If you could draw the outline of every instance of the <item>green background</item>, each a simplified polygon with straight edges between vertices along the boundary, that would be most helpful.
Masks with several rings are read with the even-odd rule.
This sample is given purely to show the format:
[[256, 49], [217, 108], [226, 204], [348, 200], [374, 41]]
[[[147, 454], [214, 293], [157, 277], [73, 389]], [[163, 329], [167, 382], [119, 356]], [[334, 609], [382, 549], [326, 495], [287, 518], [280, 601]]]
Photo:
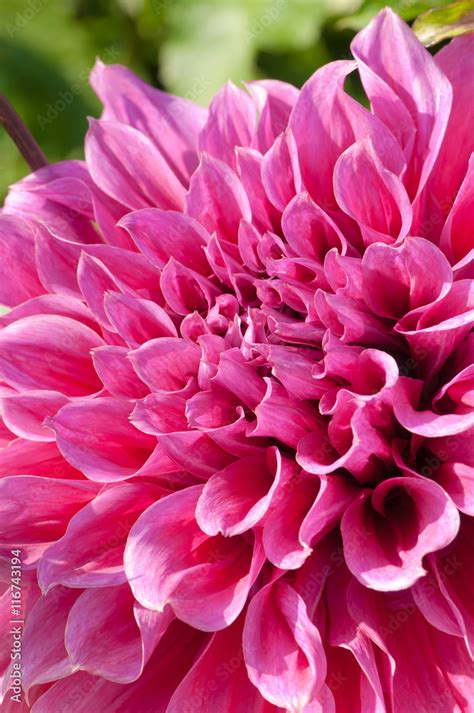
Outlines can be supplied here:
[[[348, 57], [350, 41], [356, 32], [387, 3], [381, 0], [175, 0], [0, 0], [0, 89], [15, 106], [32, 131], [50, 161], [81, 156], [88, 115], [99, 115], [100, 107], [86, 80], [97, 55], [106, 62], [126, 64], [150, 82], [169, 91], [205, 104], [228, 78], [236, 82], [262, 77], [280, 78], [300, 86], [320, 65], [334, 58]], [[28, 168], [0, 127], [0, 199], [4, 196], [9, 184], [28, 173]], [[408, 20], [414, 19], [419, 13], [442, 4], [442, 0], [397, 0], [389, 4]]]

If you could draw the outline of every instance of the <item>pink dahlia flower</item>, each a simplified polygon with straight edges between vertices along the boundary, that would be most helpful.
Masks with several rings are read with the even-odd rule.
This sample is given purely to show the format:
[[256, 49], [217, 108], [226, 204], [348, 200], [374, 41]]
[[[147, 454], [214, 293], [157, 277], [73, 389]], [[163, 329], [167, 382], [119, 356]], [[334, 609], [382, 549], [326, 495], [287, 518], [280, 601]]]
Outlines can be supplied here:
[[[45, 166], [11, 188], [0, 217], [1, 301], [13, 308], [0, 319], [0, 360], [3, 452], [0, 467], [2, 631], [13, 617], [9, 576], [21, 566], [21, 671], [11, 657], [12, 639], [7, 632], [0, 649], [4, 711], [136, 713], [417, 713], [474, 711], [474, 581], [473, 324], [474, 112], [473, 36], [458, 37], [432, 57], [395, 13], [385, 9], [352, 43], [354, 61], [336, 61], [317, 70], [300, 91], [279, 81], [252, 82], [242, 90], [229, 83], [215, 96], [208, 111], [149, 87], [123, 67], [96, 64], [90, 82], [105, 106], [101, 120], [91, 120], [84, 160]], [[367, 109], [344, 92], [345, 77], [357, 70], [371, 106]]]

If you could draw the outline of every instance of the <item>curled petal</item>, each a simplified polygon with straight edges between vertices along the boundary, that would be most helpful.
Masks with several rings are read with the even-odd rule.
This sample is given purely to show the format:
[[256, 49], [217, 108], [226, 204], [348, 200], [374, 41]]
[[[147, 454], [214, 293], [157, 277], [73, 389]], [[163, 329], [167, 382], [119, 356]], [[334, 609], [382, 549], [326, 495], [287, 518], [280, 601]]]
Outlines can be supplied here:
[[253, 599], [247, 612], [243, 635], [243, 645], [245, 661], [250, 679], [266, 700], [293, 713], [297, 713], [318, 696], [326, 675], [326, 661], [323, 647], [318, 630], [308, 617], [304, 601], [290, 585], [277, 581], [263, 588]]
[[382, 591], [392, 591], [409, 587], [426, 573], [422, 565], [423, 556], [446, 546], [455, 538], [459, 528], [459, 515], [452, 501], [436, 483], [424, 479], [395, 477], [383, 482], [376, 487], [372, 494], [362, 494], [347, 510], [342, 518], [341, 527], [346, 563], [353, 574], [365, 586]]
[[220, 630], [233, 622], [243, 608], [250, 587], [264, 561], [258, 542], [254, 546], [240, 538], [208, 537], [198, 526], [193, 515], [202, 490], [202, 486], [194, 486], [168, 496], [146, 510], [134, 525], [130, 533], [125, 552], [125, 570], [136, 599], [145, 607], [162, 612], [168, 602], [178, 618], [196, 628], [205, 631]]

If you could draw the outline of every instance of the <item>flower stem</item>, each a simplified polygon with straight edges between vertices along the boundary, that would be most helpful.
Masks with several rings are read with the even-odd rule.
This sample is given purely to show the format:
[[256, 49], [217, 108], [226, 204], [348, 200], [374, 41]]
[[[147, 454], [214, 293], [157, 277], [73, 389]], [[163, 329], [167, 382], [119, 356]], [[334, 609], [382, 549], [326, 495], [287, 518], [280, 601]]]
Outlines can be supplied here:
[[0, 125], [4, 127], [6, 131], [14, 142], [25, 160], [29, 166], [33, 171], [47, 165], [48, 161], [41, 149], [29, 130], [13, 107], [4, 96], [0, 94]]

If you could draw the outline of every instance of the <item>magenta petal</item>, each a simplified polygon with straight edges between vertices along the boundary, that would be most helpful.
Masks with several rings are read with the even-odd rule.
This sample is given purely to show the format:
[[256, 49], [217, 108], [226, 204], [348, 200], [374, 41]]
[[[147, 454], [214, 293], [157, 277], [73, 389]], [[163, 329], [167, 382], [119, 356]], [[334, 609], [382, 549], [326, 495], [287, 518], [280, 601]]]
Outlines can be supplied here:
[[100, 333], [100, 329], [93, 317], [89, 309], [78, 299], [62, 295], [46, 294], [29, 300], [0, 316], [0, 326], [3, 327], [25, 317], [36, 315], [46, 315], [50, 314], [59, 316], [68, 317], [82, 323]]
[[88, 173], [85, 163], [81, 161], [64, 161], [54, 164], [50, 164], [36, 171], [12, 186], [5, 202], [5, 212], [15, 214], [29, 220], [33, 219], [48, 227], [55, 235], [61, 235], [65, 240], [83, 243], [95, 243], [99, 238], [97, 231], [92, 223], [93, 217], [93, 199], [94, 185]]
[[185, 412], [186, 402], [184, 398], [174, 393], [152, 393], [142, 400], [138, 401], [130, 418], [133, 424], [141, 431], [154, 435], [160, 435], [182, 431], [186, 431], [188, 424]]
[[152, 208], [136, 211], [125, 216], [120, 223], [130, 234], [138, 247], [153, 264], [161, 268], [173, 257], [184, 265], [204, 275], [209, 274], [209, 266], [205, 258], [204, 247], [208, 243], [209, 236], [197, 220], [175, 211]]
[[101, 338], [94, 332], [83, 324], [67, 317], [48, 315], [36, 315], [16, 321], [0, 331], [0, 373], [8, 384], [20, 390], [48, 389], [58, 391], [69, 396], [81, 396], [97, 392], [100, 388], [100, 382], [93, 368], [90, 350], [103, 344]]
[[122, 484], [98, 494], [92, 502], [81, 509], [70, 521], [66, 533], [47, 549], [40, 562], [38, 572], [38, 581], [43, 590], [48, 590], [59, 583], [69, 587], [102, 587], [120, 584], [126, 581], [123, 569], [123, 553], [126, 540], [131, 527], [141, 512], [162, 495], [161, 490], [155, 486], [140, 484]]
[[285, 237], [291, 247], [295, 250], [296, 254], [303, 255], [312, 258], [323, 265], [326, 253], [335, 246], [343, 255], [346, 251], [347, 244], [343, 235], [337, 226], [327, 213], [314, 202], [307, 193], [299, 193], [286, 208], [282, 217], [282, 229]]
[[410, 432], [427, 437], [440, 437], [454, 435], [466, 431], [474, 426], [474, 415], [473, 411], [463, 414], [438, 414], [430, 410], [417, 410], [416, 408], [422, 385], [419, 381], [402, 377], [398, 381], [393, 391], [393, 408], [398, 421]]
[[116, 291], [120, 290], [120, 283], [115, 278], [111, 271], [98, 259], [86, 254], [81, 254], [77, 269], [77, 277], [80, 290], [84, 299], [97, 320], [104, 328], [110, 328], [110, 323], [104, 307], [104, 296], [107, 291]]
[[44, 289], [38, 278], [34, 257], [34, 233], [30, 226], [23, 220], [15, 216], [2, 213], [0, 217], [0, 249], [2, 256], [0, 271], [0, 303], [9, 306], [14, 306], [43, 293]]
[[121, 398], [132, 398], [132, 399], [144, 397], [149, 391], [148, 387], [142, 382], [136, 373], [128, 356], [130, 350], [126, 347], [110, 345], [106, 345], [92, 350], [92, 356], [94, 367], [106, 390], [112, 395]]
[[[278, 225], [279, 216], [278, 212], [270, 201], [266, 192], [262, 178], [263, 155], [253, 149], [247, 148], [239, 148], [236, 150], [237, 172], [249, 199], [253, 222], [252, 228], [262, 230], [272, 230], [274, 225]], [[239, 229], [239, 235], [241, 229], [242, 223]]]
[[452, 501], [436, 483], [423, 479], [398, 477], [384, 481], [375, 488], [372, 495], [364, 494], [349, 507], [342, 518], [341, 529], [344, 545], [344, 556], [349, 569], [365, 586], [382, 591], [392, 591], [409, 587], [426, 573], [421, 562], [426, 554], [442, 549], [454, 539], [459, 529], [459, 515]]
[[170, 337], [157, 338], [147, 342], [138, 349], [130, 353], [130, 358], [134, 368], [139, 376], [152, 390], [166, 392], [178, 391], [185, 387], [191, 377], [197, 373], [201, 354], [199, 347], [192, 342]]
[[260, 152], [265, 153], [272, 145], [277, 136], [287, 127], [291, 111], [300, 93], [293, 85], [277, 80], [261, 80], [251, 82], [246, 85], [256, 104], [260, 115], [254, 143]]
[[129, 401], [107, 398], [98, 398], [94, 400], [72, 403], [62, 408], [55, 418], [51, 420], [51, 426], [55, 431], [57, 444], [66, 459], [90, 478], [99, 482], [113, 482], [123, 480], [135, 474], [145, 462], [151, 453], [155, 444], [155, 439], [137, 430], [129, 421], [129, 416], [132, 410], [132, 405]]
[[213, 635], [212, 639], [200, 655], [171, 698], [167, 713], [181, 713], [192, 707], [193, 713], [213, 713], [217, 711], [237, 713], [276, 713], [276, 709], [260, 696], [258, 689], [250, 683], [243, 658], [242, 647], [242, 632], [243, 616], [224, 630]]
[[134, 525], [130, 533], [125, 552], [125, 570], [135, 596], [142, 605], [161, 612], [167, 603], [171, 605], [177, 617], [196, 628], [205, 631], [214, 631], [224, 628], [235, 620], [245, 604], [249, 589], [263, 563], [260, 547], [256, 542], [254, 554], [252, 545], [239, 537], [225, 539], [220, 536], [210, 538], [200, 530], [194, 518], [194, 511], [203, 486], [195, 486], [170, 495], [148, 508]]
[[105, 313], [111, 325], [124, 340], [132, 347], [136, 347], [151, 339], [161, 337], [175, 337], [177, 333], [172, 320], [162, 307], [152, 301], [117, 292], [110, 291], [105, 294], [104, 301], [104, 307]]
[[[362, 260], [363, 288], [364, 299], [373, 312], [384, 317], [399, 319], [412, 310], [428, 304], [444, 297], [450, 289], [453, 278], [451, 268], [443, 253], [432, 243], [421, 238], [407, 237], [399, 246], [386, 246], [378, 244], [370, 245], [366, 251]], [[427, 271], [430, 275], [430, 280], [426, 280]]]
[[196, 507], [196, 519], [201, 529], [210, 536], [221, 534], [227, 537], [240, 534], [250, 529], [261, 520], [269, 508], [280, 481], [282, 468], [282, 458], [277, 449], [273, 448], [266, 453], [263, 449], [260, 456], [242, 458], [221, 471], [213, 475], [205, 485]]
[[[413, 167], [404, 180], [412, 197], [423, 188], [438, 154], [446, 128], [451, 107], [451, 88], [447, 79], [437, 66], [435, 60], [423, 46], [402, 20], [388, 7], [378, 15], [354, 40], [352, 46], [355, 56], [358, 57], [398, 95], [408, 110], [416, 127], [416, 137], [410, 164]], [[396, 131], [400, 114], [394, 113], [390, 116], [385, 111], [380, 118]], [[378, 102], [373, 106], [377, 114]], [[410, 82], [406, 81], [407, 77], [411, 78]]]
[[158, 207], [168, 209], [177, 209], [182, 207], [185, 191], [183, 186], [159, 151], [146, 135], [131, 127], [117, 122], [91, 120], [89, 131], [86, 140], [86, 157], [88, 168], [95, 183], [108, 195], [131, 209], [137, 209], [149, 207]]
[[219, 160], [203, 154], [201, 158], [201, 163], [191, 179], [190, 187], [187, 197], [187, 213], [200, 222], [209, 233], [216, 232], [218, 236], [230, 242], [236, 242], [239, 224], [241, 219], [251, 221], [251, 211], [248, 198], [237, 176], [232, 169]]
[[206, 642], [205, 636], [178, 622], [173, 622], [163, 636], [143, 673], [136, 682], [125, 685], [83, 672], [78, 672], [55, 684], [38, 698], [31, 713], [48, 713], [61, 710], [67, 700], [74, 705], [74, 713], [87, 713], [92, 710], [119, 710], [123, 713], [136, 713], [140, 710], [156, 713], [165, 713], [172, 694], [193, 663], [195, 658]]
[[49, 442], [37, 442], [19, 438], [9, 442], [7, 446], [2, 450], [2, 457], [0, 461], [0, 476], [20, 475], [27, 471], [30, 475], [37, 476], [70, 479], [82, 478], [82, 474], [69, 464], [62, 456], [55, 443]]
[[[474, 108], [470, 100], [474, 89], [474, 78], [470, 70], [473, 47], [473, 38], [470, 33], [453, 39], [436, 54], [435, 61], [437, 66], [449, 81], [453, 90], [452, 105], [443, 143], [440, 149], [437, 160], [424, 191], [419, 202], [415, 225], [417, 234], [435, 239], [439, 236], [444, 222], [468, 169], [468, 164], [474, 148], [474, 137], [470, 128], [474, 115]], [[442, 169], [449, 164], [449, 172]], [[426, 221], [426, 215], [431, 217]]]
[[1, 408], [2, 416], [6, 426], [17, 436], [34, 441], [55, 441], [54, 435], [51, 429], [44, 425], [45, 418], [54, 417], [61, 407], [68, 403], [68, 398], [59, 392], [42, 390], [36, 391], [27, 391], [19, 394], [15, 394], [1, 399]]
[[292, 401], [285, 389], [267, 378], [267, 392], [255, 410], [256, 424], [248, 429], [248, 435], [253, 436], [277, 438], [294, 449], [301, 439], [315, 428], [319, 427], [320, 415], [309, 401]]
[[468, 170], [454, 202], [441, 235], [440, 241], [440, 245], [452, 261], [455, 262], [464, 258], [472, 247], [472, 241], [469, 237], [469, 227], [472, 223], [474, 218], [474, 212], [473, 208], [474, 200], [474, 157], [470, 157]]
[[173, 462], [179, 465], [183, 469], [201, 478], [207, 478], [216, 472], [221, 470], [235, 459], [229, 450], [225, 450], [208, 435], [196, 430], [170, 433], [160, 436], [160, 445], [162, 449]]
[[404, 238], [409, 231], [412, 219], [411, 204], [402, 182], [397, 176], [385, 168], [370, 141], [364, 140], [354, 144], [343, 153], [338, 160], [334, 170], [334, 188], [336, 199], [340, 207], [360, 225], [364, 242], [369, 245], [375, 241], [389, 243]]
[[395, 327], [395, 331], [403, 335], [409, 343], [414, 362], [418, 373], [423, 373], [426, 382], [430, 382], [471, 329], [474, 315], [474, 292], [472, 281], [465, 279], [454, 282], [450, 290], [443, 298], [424, 309], [414, 310], [399, 321]]
[[303, 599], [288, 584], [278, 581], [263, 588], [253, 599], [247, 612], [243, 636], [244, 655], [249, 677], [266, 700], [293, 713], [304, 710], [306, 705], [316, 697], [323, 684], [326, 674], [326, 663], [324, 651], [318, 629], [309, 619]]
[[[355, 69], [355, 63], [348, 61], [335, 61], [321, 68], [306, 82], [293, 109], [289, 124], [293, 132], [297, 145], [303, 183], [313, 199], [317, 200], [323, 207], [335, 208], [332, 184], [332, 175], [335, 164], [340, 154], [355, 141], [367, 136], [371, 138], [377, 153], [381, 156], [387, 169], [399, 175], [404, 165], [404, 158], [401, 149], [393, 136], [379, 120], [343, 91], [344, 78]], [[314, 146], [318, 147], [318, 160], [315, 161]]]
[[29, 615], [23, 635], [24, 655], [22, 659], [23, 669], [22, 673], [23, 683], [26, 690], [36, 684], [58, 680], [72, 674], [74, 670], [73, 665], [69, 659], [64, 642], [65, 627], [71, 608], [81, 593], [80, 590], [69, 589], [61, 586], [53, 589], [38, 600]]
[[28, 564], [35, 563], [46, 547], [63, 535], [70, 519], [81, 507], [94, 498], [99, 486], [86, 480], [70, 480], [47, 477], [18, 475], [0, 478], [0, 488], [1, 502], [0, 509], [2, 526], [0, 532], [1, 549], [6, 555], [6, 547], [9, 551], [16, 546], [23, 549], [23, 561]]
[[179, 315], [185, 315], [195, 312], [205, 313], [210, 310], [219, 292], [218, 288], [209, 280], [178, 262], [174, 258], [170, 258], [162, 273], [160, 283], [163, 296], [169, 308]]
[[144, 609], [134, 603], [134, 599], [128, 584], [84, 591], [74, 604], [69, 614], [65, 635], [65, 645], [74, 668], [85, 670], [94, 675], [119, 683], [129, 683], [138, 679], [159, 640], [164, 633], [173, 617], [169, 609], [161, 614]]
[[294, 196], [301, 191], [301, 178], [296, 144], [292, 133], [290, 129], [278, 137], [271, 148], [264, 157], [262, 164], [262, 176], [264, 187], [271, 202], [278, 210], [282, 212]]
[[151, 137], [179, 179], [185, 182], [196, 167], [198, 162], [196, 148], [197, 136], [206, 119], [207, 111], [188, 100], [173, 96], [151, 87], [126, 68], [119, 65], [106, 65], [98, 60], [91, 74], [90, 83], [105, 106], [102, 118], [128, 124]]
[[205, 152], [214, 157], [223, 161], [235, 169], [235, 146], [245, 147], [250, 145], [256, 124], [256, 109], [250, 96], [229, 81], [214, 97], [209, 108], [209, 115], [207, 121], [199, 135], [198, 144], [199, 150]]

